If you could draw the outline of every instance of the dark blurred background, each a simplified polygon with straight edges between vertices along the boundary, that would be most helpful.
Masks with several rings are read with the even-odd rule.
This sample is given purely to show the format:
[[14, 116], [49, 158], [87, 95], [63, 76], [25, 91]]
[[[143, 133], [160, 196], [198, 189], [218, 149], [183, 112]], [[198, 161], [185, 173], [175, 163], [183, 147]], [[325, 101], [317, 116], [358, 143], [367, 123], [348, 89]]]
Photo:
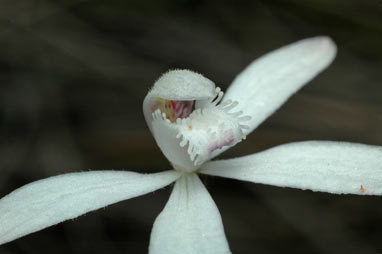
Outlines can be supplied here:
[[[68, 0], [64, 1], [34, 0], [0, 0], [0, 197], [31, 181], [59, 174], [87, 170], [116, 169], [143, 172], [155, 172], [169, 169], [169, 164], [159, 150], [146, 125], [141, 110], [142, 101], [149, 88], [162, 73], [171, 68], [186, 68], [200, 72], [225, 89], [239, 72], [254, 59], [271, 50], [300, 39], [317, 35], [329, 35], [336, 41], [339, 50], [338, 56], [330, 68], [296, 94], [279, 110], [242, 143], [225, 153], [219, 158], [227, 158], [249, 154], [283, 143], [305, 140], [339, 140], [382, 145], [382, 0], [320, 0], [198, 1], [114, 0], [104, 1]], [[228, 240], [234, 253], [382, 253], [382, 197], [341, 196], [247, 183], [219, 178], [202, 177], [221, 212]], [[0, 253], [147, 253], [152, 224], [167, 201], [171, 188], [167, 188], [145, 196], [122, 202], [25, 237], [0, 247]]]

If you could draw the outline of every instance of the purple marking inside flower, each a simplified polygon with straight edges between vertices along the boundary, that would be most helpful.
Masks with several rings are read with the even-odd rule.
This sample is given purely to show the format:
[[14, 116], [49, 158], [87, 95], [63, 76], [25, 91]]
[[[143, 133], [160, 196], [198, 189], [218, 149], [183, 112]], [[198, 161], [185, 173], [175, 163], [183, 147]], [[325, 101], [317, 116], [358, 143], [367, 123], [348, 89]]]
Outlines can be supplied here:
[[234, 138], [233, 137], [229, 138], [228, 140], [226, 140], [221, 144], [217, 144], [210, 148], [209, 151], [210, 154], [216, 150], [219, 149], [223, 148], [225, 146], [231, 146], [233, 144], [234, 140]]

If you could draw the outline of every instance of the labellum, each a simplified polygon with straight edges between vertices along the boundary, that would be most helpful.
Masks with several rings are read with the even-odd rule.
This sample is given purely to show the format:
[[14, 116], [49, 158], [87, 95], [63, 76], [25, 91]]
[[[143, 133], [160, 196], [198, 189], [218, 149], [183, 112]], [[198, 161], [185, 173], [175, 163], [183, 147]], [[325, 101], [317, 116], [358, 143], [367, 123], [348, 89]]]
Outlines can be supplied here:
[[155, 83], [153, 88], [146, 97], [143, 106], [145, 117], [158, 145], [164, 154], [177, 170], [190, 172], [198, 169], [203, 163], [219, 154], [225, 148], [233, 146], [245, 138], [244, 130], [248, 127], [242, 123], [251, 119], [249, 116], [243, 116], [243, 111], [234, 111], [239, 102], [229, 100], [222, 102], [223, 93], [219, 87], [215, 87], [213, 82], [201, 75], [188, 70], [174, 70], [166, 73]]

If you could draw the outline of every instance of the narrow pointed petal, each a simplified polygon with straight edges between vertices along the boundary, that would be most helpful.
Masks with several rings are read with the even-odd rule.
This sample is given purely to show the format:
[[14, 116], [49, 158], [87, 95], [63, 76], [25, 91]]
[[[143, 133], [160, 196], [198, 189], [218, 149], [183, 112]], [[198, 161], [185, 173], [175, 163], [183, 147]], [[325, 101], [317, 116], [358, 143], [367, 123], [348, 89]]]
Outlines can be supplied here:
[[223, 102], [228, 100], [239, 101], [238, 109], [242, 111], [253, 118], [247, 123], [250, 127], [246, 132], [247, 135], [279, 108], [289, 97], [323, 70], [332, 62], [336, 54], [336, 46], [330, 38], [322, 36], [307, 39], [288, 45], [267, 54], [251, 63], [246, 69], [237, 76], [227, 91], [223, 99]]
[[231, 253], [225, 236], [220, 214], [213, 200], [197, 175], [193, 174], [180, 178], [176, 183], [174, 189], [166, 206], [156, 220], [152, 229], [149, 251], [150, 254], [212, 254], [226, 254]]
[[340, 194], [382, 195], [382, 147], [354, 143], [323, 141], [308, 141], [306, 142], [299, 142], [282, 145], [259, 153], [239, 158], [209, 162], [204, 165], [201, 173], [257, 183], [268, 184], [283, 187], [289, 187]]
[[180, 176], [176, 171], [170, 171], [153, 174], [141, 174], [132, 172], [116, 171], [91, 171], [89, 172], [73, 173], [56, 176], [34, 182], [17, 189], [0, 200], [0, 244], [2, 244], [53, 225], [66, 220], [75, 218], [90, 211], [95, 210], [120, 201], [142, 195], [163, 187], [174, 181]]

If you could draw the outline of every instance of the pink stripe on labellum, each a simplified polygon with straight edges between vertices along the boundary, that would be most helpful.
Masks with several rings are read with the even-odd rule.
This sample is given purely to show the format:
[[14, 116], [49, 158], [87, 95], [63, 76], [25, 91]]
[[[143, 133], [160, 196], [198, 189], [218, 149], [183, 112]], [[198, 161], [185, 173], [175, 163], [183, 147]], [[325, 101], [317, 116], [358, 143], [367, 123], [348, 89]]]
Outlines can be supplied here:
[[209, 150], [209, 152], [210, 154], [216, 150], [219, 149], [221, 149], [226, 146], [231, 146], [233, 144], [234, 140], [234, 138], [230, 137], [232, 138], [230, 138], [226, 140], [222, 140], [222, 142], [218, 144], [214, 144]]
[[171, 101], [171, 104], [173, 108], [174, 111], [175, 109], [175, 120], [178, 118], [186, 118], [191, 114], [194, 101]]
[[167, 119], [171, 121], [171, 122], [175, 122], [177, 118], [186, 118], [191, 114], [193, 109], [194, 101], [177, 101], [162, 99], [158, 99], [152, 108], [152, 112], [155, 112], [159, 108], [161, 112], [166, 114]]

